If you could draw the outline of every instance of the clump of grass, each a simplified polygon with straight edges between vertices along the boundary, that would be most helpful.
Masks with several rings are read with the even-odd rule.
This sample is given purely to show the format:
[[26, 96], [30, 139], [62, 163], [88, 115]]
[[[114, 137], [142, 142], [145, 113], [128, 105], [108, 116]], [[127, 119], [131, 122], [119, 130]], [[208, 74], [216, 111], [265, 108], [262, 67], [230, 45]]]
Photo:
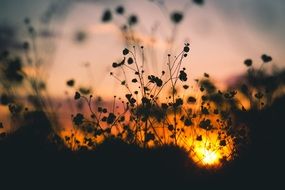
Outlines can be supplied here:
[[[115, 62], [111, 65], [115, 71], [110, 73], [110, 76], [117, 80], [126, 93], [124, 98], [114, 96], [113, 105], [111, 109], [95, 106], [92, 102], [93, 98], [92, 94], [88, 97], [79, 92], [75, 92], [74, 99], [79, 100], [84, 100], [88, 106], [91, 116], [86, 116], [82, 112], [73, 117], [73, 122], [76, 128], [85, 131], [86, 126], [89, 128], [90, 144], [95, 145], [105, 139], [112, 138], [118, 138], [130, 144], [135, 144], [141, 147], [148, 148], [166, 145], [174, 145], [186, 149], [193, 160], [201, 165], [206, 165], [210, 167], [213, 163], [208, 162], [204, 160], [205, 154], [204, 149], [218, 155], [214, 166], [221, 165], [222, 162], [231, 160], [237, 154], [239, 145], [246, 137], [239, 132], [246, 129], [242, 126], [235, 126], [235, 122], [233, 118], [230, 101], [234, 98], [236, 91], [222, 92], [211, 82], [209, 74], [205, 73], [201, 80], [196, 80], [195, 89], [188, 81], [188, 75], [183, 65], [190, 51], [190, 44], [186, 43], [177, 56], [167, 55], [167, 70], [163, 70], [159, 76], [148, 73], [145, 69], [145, 55], [143, 45], [138, 49], [134, 45], [131, 50], [126, 48], [122, 51], [123, 57], [120, 62]], [[121, 79], [117, 73], [118, 70], [124, 75]], [[190, 91], [194, 92], [194, 96], [189, 95]], [[70, 141], [71, 137], [65, 137]]]

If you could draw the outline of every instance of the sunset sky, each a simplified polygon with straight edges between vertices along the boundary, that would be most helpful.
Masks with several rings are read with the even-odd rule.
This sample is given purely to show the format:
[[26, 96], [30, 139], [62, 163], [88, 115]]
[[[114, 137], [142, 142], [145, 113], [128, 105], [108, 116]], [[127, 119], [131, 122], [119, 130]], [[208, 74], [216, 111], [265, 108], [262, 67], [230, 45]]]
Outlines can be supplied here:
[[[155, 35], [156, 42], [154, 46], [157, 53], [157, 64], [148, 66], [152, 72], [157, 73], [161, 70], [166, 54], [166, 41], [170, 35], [172, 25], [168, 15], [163, 14], [158, 7], [148, 1], [139, 0], [135, 1], [131, 0], [82, 0], [74, 1], [62, 0], [56, 5], [60, 5], [51, 23], [55, 38], [54, 42], [55, 48], [47, 72], [49, 76], [48, 83], [50, 92], [57, 96], [63, 95], [66, 88], [65, 81], [74, 77], [79, 85], [92, 86], [99, 95], [110, 97], [118, 93], [117, 82], [107, 74], [112, 70], [111, 63], [122, 58], [121, 52], [125, 45], [117, 25], [123, 20], [118, 19], [107, 24], [100, 22], [104, 9], [114, 10], [119, 5], [125, 6], [127, 15], [134, 13], [138, 15], [140, 23], [135, 27], [136, 34], [144, 40], [142, 43], [147, 49], [149, 44], [151, 29], [158, 22], [159, 27]], [[266, 53], [272, 56], [275, 64], [281, 67], [285, 66], [285, 57], [284, 53], [285, 43], [285, 10], [285, 2], [281, 0], [206, 0], [204, 6], [191, 5], [177, 32], [177, 37], [175, 42], [174, 55], [178, 53], [184, 42], [191, 42], [191, 52], [185, 63], [187, 69], [191, 79], [202, 76], [205, 71], [218, 81], [228, 81], [246, 70], [242, 61], [247, 58], [253, 58], [255, 64], [260, 64], [260, 55]], [[0, 23], [14, 25], [19, 31], [23, 30], [21, 24], [25, 17], [31, 17], [37, 28], [39, 19], [46, 12], [53, 1], [41, 0], [0, 0]], [[182, 10], [187, 1], [183, 0], [175, 1], [167, 0], [165, 3], [169, 13]], [[75, 43], [74, 38], [77, 32], [86, 32], [86, 40], [80, 43]], [[83, 65], [87, 63], [91, 64], [87, 70]]]
[[0, 0], [0, 178], [3, 189], [13, 189], [13, 184], [27, 184], [39, 187], [48, 184], [54, 187], [86, 187], [106, 189], [126, 189], [136, 187], [148, 189], [216, 189], [254, 187], [283, 187], [285, 182], [282, 176], [284, 161], [280, 150], [284, 149], [285, 101], [285, 0]]

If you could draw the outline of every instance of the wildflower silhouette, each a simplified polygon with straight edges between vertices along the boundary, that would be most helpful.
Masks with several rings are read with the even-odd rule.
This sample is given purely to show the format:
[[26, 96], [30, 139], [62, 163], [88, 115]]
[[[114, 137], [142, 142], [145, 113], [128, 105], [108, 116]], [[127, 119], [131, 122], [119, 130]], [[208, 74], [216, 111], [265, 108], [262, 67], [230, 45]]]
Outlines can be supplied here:
[[[240, 130], [245, 130], [239, 126], [235, 126], [235, 122], [232, 117], [232, 112], [230, 103], [235, 96], [237, 92], [233, 90], [224, 93], [218, 90], [210, 80], [209, 74], [205, 73], [203, 79], [195, 81], [199, 90], [194, 92], [196, 96], [190, 96], [186, 97], [179, 94], [176, 89], [183, 87], [185, 93], [189, 88], [188, 76], [186, 70], [183, 66], [183, 63], [190, 51], [190, 44], [186, 43], [177, 56], [168, 55], [167, 71], [161, 71], [161, 75], [148, 74], [144, 67], [144, 47], [140, 46], [140, 57], [137, 56], [137, 47], [133, 46], [131, 50], [127, 48], [123, 49], [122, 53], [123, 57], [121, 61], [112, 63], [114, 72], [110, 72], [110, 76], [117, 80], [122, 87], [127, 91], [124, 98], [114, 96], [113, 109], [111, 110], [98, 106], [97, 111], [92, 102], [94, 97], [91, 94], [89, 98], [76, 91], [74, 97], [75, 100], [84, 100], [88, 107], [92, 117], [85, 117], [81, 112], [73, 117], [73, 122], [78, 129], [86, 128], [84, 126], [88, 125], [90, 131], [89, 135], [92, 146], [103, 139], [114, 138], [120, 139], [130, 144], [134, 144], [146, 148], [158, 147], [171, 144], [183, 148], [188, 151], [189, 156], [200, 166], [209, 168], [222, 166], [223, 162], [232, 160], [238, 153], [240, 143], [236, 142], [246, 139], [246, 136], [238, 135]], [[121, 71], [124, 77], [120, 78], [116, 70]], [[119, 99], [121, 102], [121, 106], [115, 106]], [[207, 154], [213, 155], [209, 158]], [[66, 137], [68, 140], [73, 137]]]

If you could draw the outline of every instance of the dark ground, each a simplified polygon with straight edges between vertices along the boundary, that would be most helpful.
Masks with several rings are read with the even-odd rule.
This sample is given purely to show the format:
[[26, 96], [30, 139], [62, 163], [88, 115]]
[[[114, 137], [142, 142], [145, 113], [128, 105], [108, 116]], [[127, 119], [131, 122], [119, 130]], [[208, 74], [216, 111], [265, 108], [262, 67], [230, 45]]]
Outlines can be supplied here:
[[188, 158], [187, 154], [181, 149], [171, 146], [152, 149], [143, 149], [133, 145], [129, 145], [117, 140], [108, 140], [101, 145], [94, 151], [84, 151], [72, 152], [66, 149], [59, 149], [57, 145], [52, 144], [45, 140], [45, 127], [35, 129], [35, 127], [27, 126], [22, 128], [15, 133], [8, 137], [0, 143], [0, 177], [2, 189], [17, 189], [21, 188], [52, 189], [66, 188], [89, 189], [251, 189], [284, 189], [284, 156], [283, 152], [284, 148], [284, 118], [285, 98], [280, 98], [269, 108], [258, 112], [252, 111], [240, 116], [247, 121], [250, 126], [256, 126], [251, 128], [251, 141], [241, 153], [239, 157], [233, 161], [225, 165], [222, 169], [215, 171], [209, 171], [197, 168]]

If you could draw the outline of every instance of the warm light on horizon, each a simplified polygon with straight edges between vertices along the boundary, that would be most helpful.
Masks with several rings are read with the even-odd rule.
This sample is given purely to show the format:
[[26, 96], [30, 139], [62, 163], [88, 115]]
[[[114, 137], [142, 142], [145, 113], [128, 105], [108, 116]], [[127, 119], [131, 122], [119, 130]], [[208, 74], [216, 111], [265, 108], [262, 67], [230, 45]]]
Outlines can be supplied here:
[[201, 128], [200, 131], [201, 132], [205, 134], [203, 135], [201, 140], [194, 139], [196, 140], [191, 139], [194, 137], [189, 137], [193, 143], [190, 145], [191, 149], [189, 157], [200, 167], [205, 168], [218, 168], [222, 166], [222, 160], [225, 159], [229, 162], [232, 158], [233, 150], [233, 142], [231, 137], [226, 137], [226, 142], [224, 146], [220, 146], [220, 140], [218, 139], [218, 135], [219, 131], [218, 130], [213, 132], [207, 136], [205, 131], [204, 133]]
[[211, 150], [209, 150], [205, 148], [198, 149], [197, 147], [197, 154], [201, 154], [202, 159], [202, 163], [206, 165], [214, 165], [219, 159], [218, 152], [215, 152]]

